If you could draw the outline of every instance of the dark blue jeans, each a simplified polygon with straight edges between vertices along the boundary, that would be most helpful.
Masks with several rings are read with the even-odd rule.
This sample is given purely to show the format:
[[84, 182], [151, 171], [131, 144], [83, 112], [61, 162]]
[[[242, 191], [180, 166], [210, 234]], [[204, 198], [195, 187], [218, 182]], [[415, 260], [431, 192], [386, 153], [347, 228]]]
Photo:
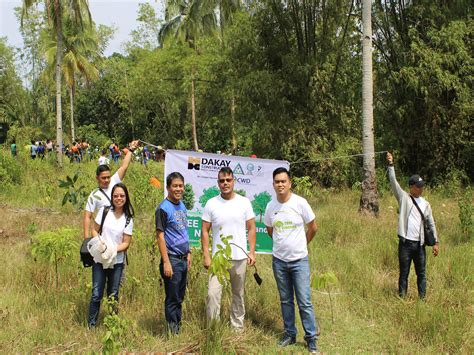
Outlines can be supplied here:
[[165, 316], [170, 332], [177, 334], [179, 332], [182, 315], [182, 303], [184, 299], [186, 289], [188, 268], [186, 259], [176, 257], [172, 255], [169, 255], [169, 259], [173, 270], [173, 274], [171, 278], [166, 277], [163, 272], [163, 260], [160, 264], [160, 272], [164, 282], [166, 298], [165, 299]]
[[121, 276], [124, 265], [123, 263], [115, 264], [113, 269], [103, 269], [102, 263], [94, 263], [92, 267], [92, 294], [89, 308], [88, 325], [90, 327], [94, 327], [97, 322], [99, 314], [101, 301], [104, 291], [107, 282], [107, 296], [113, 296], [117, 302], [118, 298]]
[[399, 281], [399, 293], [400, 297], [405, 297], [407, 293], [408, 280], [412, 259], [414, 264], [417, 277], [417, 285], [419, 298], [424, 298], [426, 293], [426, 256], [425, 247], [420, 245], [420, 242], [413, 241], [400, 237], [399, 238], [399, 244], [398, 253], [400, 270]]
[[294, 295], [296, 295], [300, 316], [305, 333], [305, 341], [317, 339], [317, 328], [313, 306], [311, 300], [310, 277], [310, 271], [308, 257], [290, 262], [283, 261], [275, 257], [272, 260], [273, 272], [279, 291], [285, 334], [291, 337], [296, 337], [297, 331], [295, 323], [295, 312]]

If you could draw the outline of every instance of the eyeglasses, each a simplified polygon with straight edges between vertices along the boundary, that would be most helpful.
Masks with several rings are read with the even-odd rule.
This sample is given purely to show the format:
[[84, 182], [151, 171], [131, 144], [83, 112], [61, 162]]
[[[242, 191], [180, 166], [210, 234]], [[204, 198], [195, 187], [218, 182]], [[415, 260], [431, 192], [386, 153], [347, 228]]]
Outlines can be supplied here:
[[223, 179], [218, 179], [218, 182], [221, 183], [225, 183], [225, 182], [229, 183], [233, 181], [235, 179], [231, 178], [227, 178]]
[[114, 193], [113, 198], [125, 198], [125, 194], [115, 194]]

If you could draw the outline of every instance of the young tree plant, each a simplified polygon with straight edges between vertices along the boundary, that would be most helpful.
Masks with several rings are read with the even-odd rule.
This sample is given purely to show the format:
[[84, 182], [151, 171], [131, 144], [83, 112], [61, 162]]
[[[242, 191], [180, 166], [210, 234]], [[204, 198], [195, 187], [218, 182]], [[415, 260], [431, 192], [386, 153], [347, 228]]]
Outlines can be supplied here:
[[317, 290], [322, 290], [320, 289], [326, 290], [330, 300], [330, 304], [332, 321], [334, 324], [334, 320], [333, 301], [331, 295], [331, 288], [337, 284], [338, 282], [337, 276], [332, 272], [325, 272], [327, 273], [320, 274], [320, 275], [313, 278], [312, 283], [312, 287]]
[[220, 237], [223, 245], [218, 244], [216, 252], [212, 258], [212, 261], [209, 270], [210, 273], [218, 278], [219, 282], [223, 285], [224, 289], [227, 289], [227, 287], [230, 282], [230, 275], [229, 270], [232, 266], [231, 261], [231, 249], [229, 241], [232, 237], [231, 235], [224, 237], [222, 234]]
[[84, 190], [85, 187], [82, 185], [78, 187], [76, 185], [79, 176], [79, 172], [76, 172], [72, 179], [70, 176], [66, 176], [66, 180], [59, 180], [59, 187], [67, 190], [63, 198], [62, 205], [64, 205], [69, 201], [77, 211], [80, 211], [83, 207], [86, 200], [86, 193]]
[[32, 241], [32, 247], [31, 252], [33, 257], [47, 262], [54, 265], [55, 269], [56, 288], [59, 286], [59, 263], [72, 257], [78, 252], [79, 245], [75, 237], [79, 234], [77, 230], [65, 228], [63, 228], [56, 231], [48, 231], [40, 232]]
[[112, 297], [108, 297], [105, 303], [105, 307], [107, 314], [104, 318], [104, 324], [107, 330], [102, 340], [104, 353], [109, 354], [118, 354], [122, 349], [124, 345], [123, 340], [124, 336], [128, 333], [131, 326], [131, 322], [123, 318], [119, 317], [117, 310], [118, 310], [118, 302]]

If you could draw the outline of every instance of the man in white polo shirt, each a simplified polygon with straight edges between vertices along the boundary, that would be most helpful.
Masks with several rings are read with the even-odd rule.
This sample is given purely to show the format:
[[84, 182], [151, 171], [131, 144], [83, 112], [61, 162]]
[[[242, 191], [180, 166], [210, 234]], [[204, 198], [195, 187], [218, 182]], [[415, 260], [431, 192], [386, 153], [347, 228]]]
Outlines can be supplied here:
[[[209, 254], [209, 232], [212, 227], [212, 256], [217, 250], [217, 245], [222, 244], [219, 236], [233, 236], [230, 240], [232, 252], [232, 266], [229, 271], [232, 291], [231, 320], [231, 326], [238, 331], [243, 330], [245, 313], [244, 298], [244, 289], [246, 270], [246, 264], [255, 265], [256, 232], [255, 217], [250, 201], [246, 198], [234, 192], [234, 180], [233, 171], [228, 167], [223, 167], [218, 174], [218, 185], [221, 193], [207, 202], [202, 215], [202, 235], [201, 239], [204, 259], [203, 264], [207, 270], [211, 264], [211, 258]], [[215, 275], [210, 275], [206, 306], [207, 320], [218, 319], [220, 314], [220, 307], [222, 291], [222, 286]], [[248, 232], [248, 240], [250, 251], [246, 255], [247, 245], [246, 228]]]
[[132, 141], [129, 146], [129, 150], [115, 174], [111, 175], [110, 168], [108, 165], [99, 165], [96, 170], [96, 179], [98, 183], [98, 187], [91, 192], [87, 200], [84, 212], [83, 225], [83, 231], [84, 239], [90, 238], [91, 233], [90, 229], [93, 224], [93, 214], [100, 210], [101, 207], [107, 206], [111, 205], [111, 192], [114, 186], [123, 180], [133, 156], [133, 151], [138, 145], [138, 141]]
[[294, 294], [296, 298], [309, 352], [317, 353], [317, 327], [311, 298], [310, 279], [310, 271], [307, 245], [312, 241], [317, 229], [314, 213], [305, 199], [291, 192], [291, 181], [289, 171], [285, 168], [276, 168], [273, 174], [273, 185], [277, 199], [270, 201], [266, 209], [264, 220], [269, 236], [273, 238], [273, 255], [272, 266], [280, 297], [281, 307], [285, 333], [279, 343], [282, 348], [295, 343], [297, 331], [295, 324], [295, 313]]

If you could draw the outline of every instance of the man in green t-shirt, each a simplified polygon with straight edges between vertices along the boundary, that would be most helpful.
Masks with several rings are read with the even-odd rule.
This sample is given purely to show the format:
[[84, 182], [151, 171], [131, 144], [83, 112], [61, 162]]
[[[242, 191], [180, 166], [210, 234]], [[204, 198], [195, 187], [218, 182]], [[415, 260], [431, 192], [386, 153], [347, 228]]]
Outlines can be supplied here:
[[14, 140], [11, 145], [11, 153], [13, 157], [14, 155], [14, 158], [17, 154], [17, 150], [16, 141]]

